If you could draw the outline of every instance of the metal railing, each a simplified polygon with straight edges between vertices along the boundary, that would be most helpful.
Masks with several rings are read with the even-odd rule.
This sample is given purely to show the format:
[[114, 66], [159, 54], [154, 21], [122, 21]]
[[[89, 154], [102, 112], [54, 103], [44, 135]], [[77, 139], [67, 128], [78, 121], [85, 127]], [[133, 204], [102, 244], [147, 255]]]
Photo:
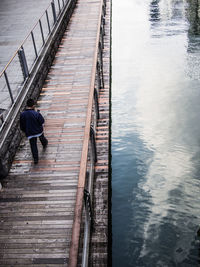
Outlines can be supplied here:
[[20, 91], [24, 84], [29, 78], [37, 61], [41, 54], [42, 50], [46, 43], [62, 13], [69, 0], [52, 0], [51, 2], [27, 36], [23, 41], [8, 63], [0, 74], [0, 95], [1, 93], [0, 102], [0, 121], [1, 127], [6, 119], [7, 114], [14, 104]]
[[85, 216], [84, 214], [85, 219], [84, 234], [83, 242], [82, 263], [82, 267], [87, 267], [89, 263], [88, 264], [89, 250], [90, 236], [90, 232], [93, 228], [94, 220], [92, 211], [93, 189], [93, 182], [95, 173], [94, 168], [97, 161], [96, 135], [96, 130], [97, 122], [100, 116], [99, 111], [99, 105], [98, 101], [99, 95], [99, 90], [104, 87], [103, 64], [103, 59], [104, 37], [105, 33], [104, 28], [105, 23], [106, 1], [103, 1], [101, 20], [100, 32], [98, 50], [98, 54], [96, 66], [96, 76], [95, 80], [94, 93], [93, 108], [91, 121], [90, 132], [90, 140], [88, 150], [87, 172], [86, 173], [86, 182], [84, 192]]
[[[104, 37], [105, 33], [104, 28], [105, 20], [106, 4], [106, 0], [102, 0], [102, 8], [99, 20], [99, 26], [97, 36], [96, 51], [96, 55], [94, 59], [93, 70], [93, 75], [91, 83], [86, 123], [84, 140], [82, 152], [82, 156], [80, 165], [80, 169], [78, 185], [76, 202], [74, 224], [73, 222], [72, 239], [69, 260], [69, 267], [73, 267], [77, 266], [79, 248], [80, 234], [80, 229], [82, 224], [84, 228], [82, 247], [82, 258], [81, 267], [88, 267], [90, 236], [91, 230], [94, 222], [93, 217], [92, 211], [93, 189], [93, 184], [95, 172], [95, 164], [97, 161], [96, 136], [96, 130], [97, 122], [99, 118], [99, 102], [98, 104], [99, 89], [104, 87], [103, 64], [103, 59]], [[83, 210], [83, 201], [85, 205]]]

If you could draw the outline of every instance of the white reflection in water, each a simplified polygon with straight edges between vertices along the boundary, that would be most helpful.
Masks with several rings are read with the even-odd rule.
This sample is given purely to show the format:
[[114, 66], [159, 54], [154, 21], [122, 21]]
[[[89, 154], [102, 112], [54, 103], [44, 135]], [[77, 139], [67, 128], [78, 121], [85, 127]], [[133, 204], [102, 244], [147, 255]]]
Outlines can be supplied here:
[[[187, 257], [191, 248], [191, 243], [194, 239], [194, 235], [200, 221], [200, 217], [198, 213], [200, 200], [198, 188], [200, 184], [196, 176], [199, 168], [194, 159], [199, 155], [200, 149], [200, 129], [199, 125], [200, 109], [200, 84], [198, 80], [191, 80], [192, 74], [192, 68], [188, 69], [188, 61], [191, 65], [190, 55], [187, 52], [187, 25], [185, 16], [186, 12], [186, 1], [157, 1], [155, 0], [150, 8], [150, 23], [152, 23], [150, 28], [149, 37], [144, 40], [138, 35], [141, 45], [137, 45], [137, 52], [134, 57], [138, 64], [135, 75], [137, 77], [136, 96], [137, 100], [136, 105], [136, 112], [138, 115], [135, 120], [138, 133], [146, 148], [152, 151], [151, 163], [144, 179], [138, 186], [149, 195], [150, 200], [150, 204], [148, 205], [149, 213], [144, 224], [144, 241], [141, 256], [142, 257], [153, 251], [150, 245], [157, 242], [161, 233], [161, 229], [167, 218], [174, 227], [179, 226], [181, 234], [177, 237], [176, 246], [174, 252], [176, 260], [180, 261]], [[152, 14], [153, 10], [157, 12], [156, 16]]]
[[[140, 180], [138, 188], [133, 187], [133, 205], [134, 212], [133, 225], [128, 235], [130, 261], [139, 254], [141, 242], [143, 243], [140, 255], [142, 259], [138, 266], [174, 266], [188, 257], [200, 220], [200, 196], [199, 192], [200, 180], [200, 69], [200, 48], [196, 24], [195, 5], [191, 4], [199, 1], [169, 0], [115, 0], [113, 4], [113, 20], [115, 25], [113, 35], [113, 57], [115, 61], [113, 65], [113, 95], [114, 103], [119, 105], [114, 107], [116, 112], [112, 118], [117, 121], [113, 124], [113, 138], [120, 141], [125, 136], [129, 134], [130, 128], [139, 137], [145, 148], [140, 152], [136, 143], [132, 155], [136, 157], [138, 176]], [[131, 243], [136, 244], [133, 251]], [[128, 149], [130, 150], [132, 140], [129, 139], [130, 145]], [[135, 267], [138, 259], [134, 258]], [[135, 202], [135, 193], [138, 197]]]

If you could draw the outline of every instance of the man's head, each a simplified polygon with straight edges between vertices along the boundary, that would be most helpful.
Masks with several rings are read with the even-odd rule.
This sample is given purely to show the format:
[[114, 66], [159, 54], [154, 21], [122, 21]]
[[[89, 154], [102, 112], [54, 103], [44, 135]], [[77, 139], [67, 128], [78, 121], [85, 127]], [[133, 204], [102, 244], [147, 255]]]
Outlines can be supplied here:
[[27, 107], [31, 108], [34, 107], [35, 104], [33, 99], [28, 99], [27, 102]]

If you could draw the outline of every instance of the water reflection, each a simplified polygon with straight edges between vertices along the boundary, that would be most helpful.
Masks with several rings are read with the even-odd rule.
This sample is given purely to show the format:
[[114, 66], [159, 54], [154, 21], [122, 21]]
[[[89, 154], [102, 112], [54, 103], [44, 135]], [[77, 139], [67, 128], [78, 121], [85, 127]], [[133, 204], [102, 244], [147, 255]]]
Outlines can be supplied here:
[[160, 19], [159, 3], [159, 1], [157, 0], [153, 0], [150, 4], [150, 21], [155, 22], [159, 21]]
[[[199, 101], [200, 97], [199, 86], [199, 81], [195, 82], [187, 79], [184, 74], [184, 66], [187, 70], [185, 59], [185, 50], [182, 44], [185, 38], [184, 30], [180, 33], [179, 24], [184, 28], [186, 24], [184, 15], [185, 5], [185, 1], [170, 1], [166, 7], [163, 0], [161, 6], [161, 13], [162, 23], [161, 27], [154, 30], [162, 32], [162, 39], [165, 32], [167, 36], [174, 36], [172, 47], [176, 44], [183, 51], [176, 51], [176, 59], [170, 65], [171, 57], [168, 48], [162, 46], [162, 42], [156, 43], [162, 51], [159, 55], [159, 69], [155, 69], [151, 74], [147, 71], [138, 91], [137, 111], [138, 109], [141, 116], [137, 118], [137, 124], [144, 126], [140, 130], [140, 136], [143, 141], [149, 150], [153, 151], [152, 161], [144, 180], [140, 182], [139, 187], [146, 192], [149, 197], [149, 203], [146, 204], [150, 211], [144, 226], [144, 240], [140, 256], [142, 258], [147, 257], [156, 260], [160, 266], [170, 265], [171, 258], [170, 253], [174, 258], [174, 264], [183, 263], [190, 257], [190, 251], [196, 243], [194, 241], [200, 218], [196, 210], [200, 203], [199, 190], [199, 177], [196, 176], [196, 168], [199, 168], [194, 161], [199, 153], [200, 135], [199, 119], [200, 109]], [[148, 92], [152, 93], [150, 98], [146, 97]], [[165, 39], [170, 47], [171, 40]], [[165, 255], [165, 256], [157, 260], [158, 255]], [[168, 55], [170, 60], [166, 60], [166, 55]], [[167, 240], [163, 237], [167, 234]], [[173, 244], [173, 248], [170, 248], [170, 244]], [[169, 254], [167, 258], [166, 249]], [[181, 37], [177, 36], [182, 33]]]
[[200, 63], [200, 35], [200, 5], [199, 0], [195, 0], [191, 1], [188, 0], [188, 7], [186, 11], [186, 13], [187, 19], [189, 23], [188, 34], [188, 44], [187, 48], [188, 56], [187, 54], [188, 64], [188, 70], [191, 70], [188, 72], [188, 76], [193, 79], [200, 79], [200, 67], [199, 69]]
[[199, 35], [200, 31], [200, 4], [199, 0], [192, 0], [194, 1], [188, 0], [187, 19], [188, 17], [189, 24], [188, 35], [191, 36], [195, 35]]
[[[134, 62], [126, 61], [118, 71], [122, 73], [129, 70], [130, 76], [128, 82], [115, 94], [121, 97], [117, 107], [113, 116], [114, 129], [113, 140], [114, 157], [120, 157], [116, 171], [114, 165], [114, 174], [118, 177], [114, 188], [119, 194], [122, 202], [123, 195], [119, 189], [123, 190], [131, 207], [126, 203], [126, 211], [132, 209], [132, 220], [126, 217], [128, 228], [126, 239], [127, 254], [123, 258], [125, 265], [120, 265], [119, 261], [115, 261], [115, 266], [198, 266], [199, 258], [198, 240], [196, 235], [200, 221], [200, 196], [199, 192], [200, 180], [200, 125], [199, 121], [200, 111], [200, 69], [196, 64], [200, 59], [199, 32], [199, 28], [197, 16], [199, 9], [198, 1], [170, 0], [166, 1], [162, 0], [145, 1], [146, 5], [135, 0], [132, 11], [144, 13], [143, 21], [133, 16], [134, 34], [133, 48], [130, 57]], [[129, 184], [116, 188], [120, 182], [120, 170], [124, 166], [130, 170], [121, 176]], [[120, 114], [122, 108], [127, 111], [123, 113], [123, 122], [115, 121], [115, 116]], [[123, 210], [119, 209], [124, 205], [120, 201], [116, 210], [122, 218]], [[113, 79], [118, 78], [118, 82], [123, 85], [122, 79], [114, 75]], [[124, 98], [127, 94], [131, 96], [126, 98], [126, 106], [124, 107]], [[126, 156], [126, 163], [122, 162], [123, 157], [119, 155]], [[129, 191], [132, 185], [132, 196]], [[122, 143], [124, 148], [119, 149]], [[135, 107], [127, 109], [130, 105]], [[123, 40], [119, 40], [122, 46]], [[123, 58], [123, 53], [119, 56]], [[128, 67], [124, 68], [125, 63]]]

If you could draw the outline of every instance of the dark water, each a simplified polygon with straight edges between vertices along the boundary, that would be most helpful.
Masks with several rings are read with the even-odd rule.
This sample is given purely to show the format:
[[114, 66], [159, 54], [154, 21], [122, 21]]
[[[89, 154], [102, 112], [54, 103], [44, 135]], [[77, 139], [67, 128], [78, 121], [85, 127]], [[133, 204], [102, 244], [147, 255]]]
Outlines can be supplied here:
[[113, 235], [113, 267], [140, 266], [147, 267], [184, 266], [199, 266], [200, 258], [200, 242], [197, 234], [200, 224], [200, 0], [159, 0], [112, 0], [113, 21], [112, 40], [112, 70], [113, 74], [112, 81], [112, 213]]

